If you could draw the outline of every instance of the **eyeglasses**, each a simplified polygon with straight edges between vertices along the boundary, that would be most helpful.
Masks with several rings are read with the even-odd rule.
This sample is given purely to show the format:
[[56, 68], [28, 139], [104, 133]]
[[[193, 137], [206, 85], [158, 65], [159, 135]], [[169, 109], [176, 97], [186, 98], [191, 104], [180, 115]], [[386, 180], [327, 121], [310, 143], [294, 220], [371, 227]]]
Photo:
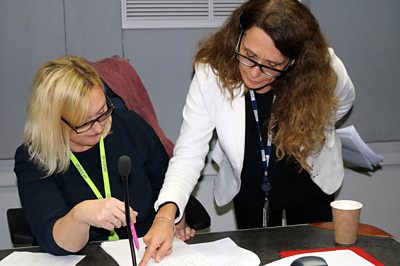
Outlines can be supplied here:
[[249, 57], [244, 55], [239, 52], [240, 48], [241, 41], [243, 33], [243, 28], [240, 33], [239, 37], [235, 50], [236, 60], [237, 58], [238, 62], [248, 67], [252, 68], [256, 66], [258, 66], [263, 74], [276, 78], [284, 74], [288, 69], [291, 64], [291, 62], [288, 63], [284, 69], [279, 69], [261, 64], [257, 62]]
[[107, 110], [101, 114], [96, 118], [92, 120], [88, 121], [83, 124], [79, 126], [74, 127], [67, 121], [62, 117], [61, 118], [62, 121], [66, 124], [73, 130], [78, 134], [85, 132], [91, 129], [96, 122], [98, 122], [100, 123], [104, 121], [111, 115], [115, 108], [115, 107], [109, 98], [105, 94], [107, 100], [109, 104], [109, 106]]

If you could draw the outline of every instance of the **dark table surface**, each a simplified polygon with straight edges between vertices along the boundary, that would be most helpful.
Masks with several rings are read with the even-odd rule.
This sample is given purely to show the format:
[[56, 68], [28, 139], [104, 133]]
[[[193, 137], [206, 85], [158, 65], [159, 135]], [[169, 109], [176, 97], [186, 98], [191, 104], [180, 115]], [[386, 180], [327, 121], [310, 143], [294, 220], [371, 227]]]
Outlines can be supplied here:
[[[197, 235], [190, 243], [197, 243], [217, 240], [226, 237], [230, 237], [238, 246], [255, 252], [259, 257], [261, 261], [261, 265], [280, 259], [279, 251], [288, 250], [296, 250], [311, 249], [326, 248], [345, 247], [341, 245], [335, 244], [333, 231], [313, 227], [306, 225], [300, 226], [292, 226], [263, 229], [240, 230], [236, 231], [201, 234]], [[385, 265], [395, 265], [400, 266], [400, 243], [390, 237], [359, 236], [356, 243], [352, 246], [360, 247], [373, 256]]]
[[[229, 236], [238, 246], [255, 252], [259, 257], [262, 265], [280, 259], [279, 252], [284, 250], [307, 249], [342, 247], [334, 243], [334, 237], [332, 231], [321, 229], [306, 225], [298, 226], [276, 227], [275, 228], [259, 229], [243, 230], [209, 233], [201, 233], [196, 235], [196, 237], [188, 242], [189, 244], [207, 242], [218, 240]], [[360, 247], [380, 261], [385, 265], [400, 265], [400, 243], [390, 237], [359, 236], [356, 243], [352, 246]], [[87, 255], [78, 265], [86, 266], [103, 265], [119, 265], [101, 248], [99, 243], [89, 243], [79, 254]], [[28, 248], [23, 248], [0, 250], [0, 260], [12, 252], [17, 250], [21, 251], [25, 250], [30, 251], [40, 251], [39, 247], [32, 247]]]

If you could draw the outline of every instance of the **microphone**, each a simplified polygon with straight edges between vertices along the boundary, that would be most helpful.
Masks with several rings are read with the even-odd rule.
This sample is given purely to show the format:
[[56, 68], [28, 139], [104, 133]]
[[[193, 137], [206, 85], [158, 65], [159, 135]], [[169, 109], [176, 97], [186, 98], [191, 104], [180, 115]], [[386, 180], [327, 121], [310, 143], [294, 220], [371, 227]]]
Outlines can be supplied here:
[[130, 213], [129, 208], [129, 202], [128, 181], [128, 177], [131, 171], [131, 160], [129, 156], [125, 155], [124, 155], [119, 158], [118, 163], [118, 171], [121, 176], [123, 183], [123, 189], [125, 208], [125, 214], [126, 222], [127, 226], [126, 226], [129, 242], [133, 266], [137, 266], [136, 257], [134, 247], [132, 230], [130, 225], [131, 225]]
[[125, 155], [124, 155], [120, 157], [118, 163], [118, 171], [122, 178], [126, 177], [130, 174], [131, 168], [131, 160], [129, 156]]

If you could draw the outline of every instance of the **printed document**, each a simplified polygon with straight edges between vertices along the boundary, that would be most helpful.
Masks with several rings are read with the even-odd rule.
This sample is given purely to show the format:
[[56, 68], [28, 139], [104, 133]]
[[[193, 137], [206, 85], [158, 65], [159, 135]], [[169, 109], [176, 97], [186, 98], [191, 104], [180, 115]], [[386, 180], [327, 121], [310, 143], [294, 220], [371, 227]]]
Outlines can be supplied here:
[[[255, 253], [237, 246], [230, 238], [225, 238], [217, 241], [198, 244], [193, 244], [189, 245], [175, 237], [173, 244], [173, 250], [172, 254], [163, 258], [160, 263], [157, 263], [151, 259], [148, 264], [149, 266], [153, 265], [160, 266], [173, 266], [177, 265], [198, 266], [219, 266], [223, 265], [236, 266], [241, 266], [245, 265], [250, 266], [257, 266], [261, 263], [258, 257]], [[121, 266], [131, 266], [132, 264], [128, 239], [113, 241], [108, 241], [101, 243], [101, 247]], [[139, 250], [135, 249], [137, 262], [139, 262], [143, 256], [145, 248], [143, 238], [139, 238], [140, 248]]]

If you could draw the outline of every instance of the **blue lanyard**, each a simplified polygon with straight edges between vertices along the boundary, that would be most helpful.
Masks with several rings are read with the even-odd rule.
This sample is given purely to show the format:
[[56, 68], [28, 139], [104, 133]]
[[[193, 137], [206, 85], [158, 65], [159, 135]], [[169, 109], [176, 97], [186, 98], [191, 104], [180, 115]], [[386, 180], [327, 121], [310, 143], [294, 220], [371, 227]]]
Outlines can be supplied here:
[[[263, 227], [267, 227], [269, 216], [269, 205], [268, 194], [271, 189], [271, 186], [269, 181], [268, 170], [270, 157], [272, 149], [272, 146], [269, 134], [267, 138], [267, 142], [266, 144], [262, 136], [263, 134], [260, 124], [258, 113], [258, 109], [254, 90], [249, 90], [252, 108], [254, 115], [259, 135], [259, 144], [262, 161], [263, 166], [264, 170], [264, 174], [261, 187], [262, 190], [265, 194], [265, 200], [263, 208]], [[273, 97], [273, 103], [275, 100], [275, 94]]]
[[[267, 193], [266, 194], [270, 191], [271, 187], [269, 180], [268, 173], [269, 161], [271, 153], [272, 147], [269, 135], [266, 144], [261, 134], [263, 133], [261, 128], [258, 113], [258, 109], [254, 91], [252, 90], [249, 91], [250, 95], [251, 103], [259, 135], [259, 145], [261, 154], [262, 162], [264, 170], [264, 174], [261, 187], [263, 192]], [[274, 98], [275, 100], [275, 95]]]

